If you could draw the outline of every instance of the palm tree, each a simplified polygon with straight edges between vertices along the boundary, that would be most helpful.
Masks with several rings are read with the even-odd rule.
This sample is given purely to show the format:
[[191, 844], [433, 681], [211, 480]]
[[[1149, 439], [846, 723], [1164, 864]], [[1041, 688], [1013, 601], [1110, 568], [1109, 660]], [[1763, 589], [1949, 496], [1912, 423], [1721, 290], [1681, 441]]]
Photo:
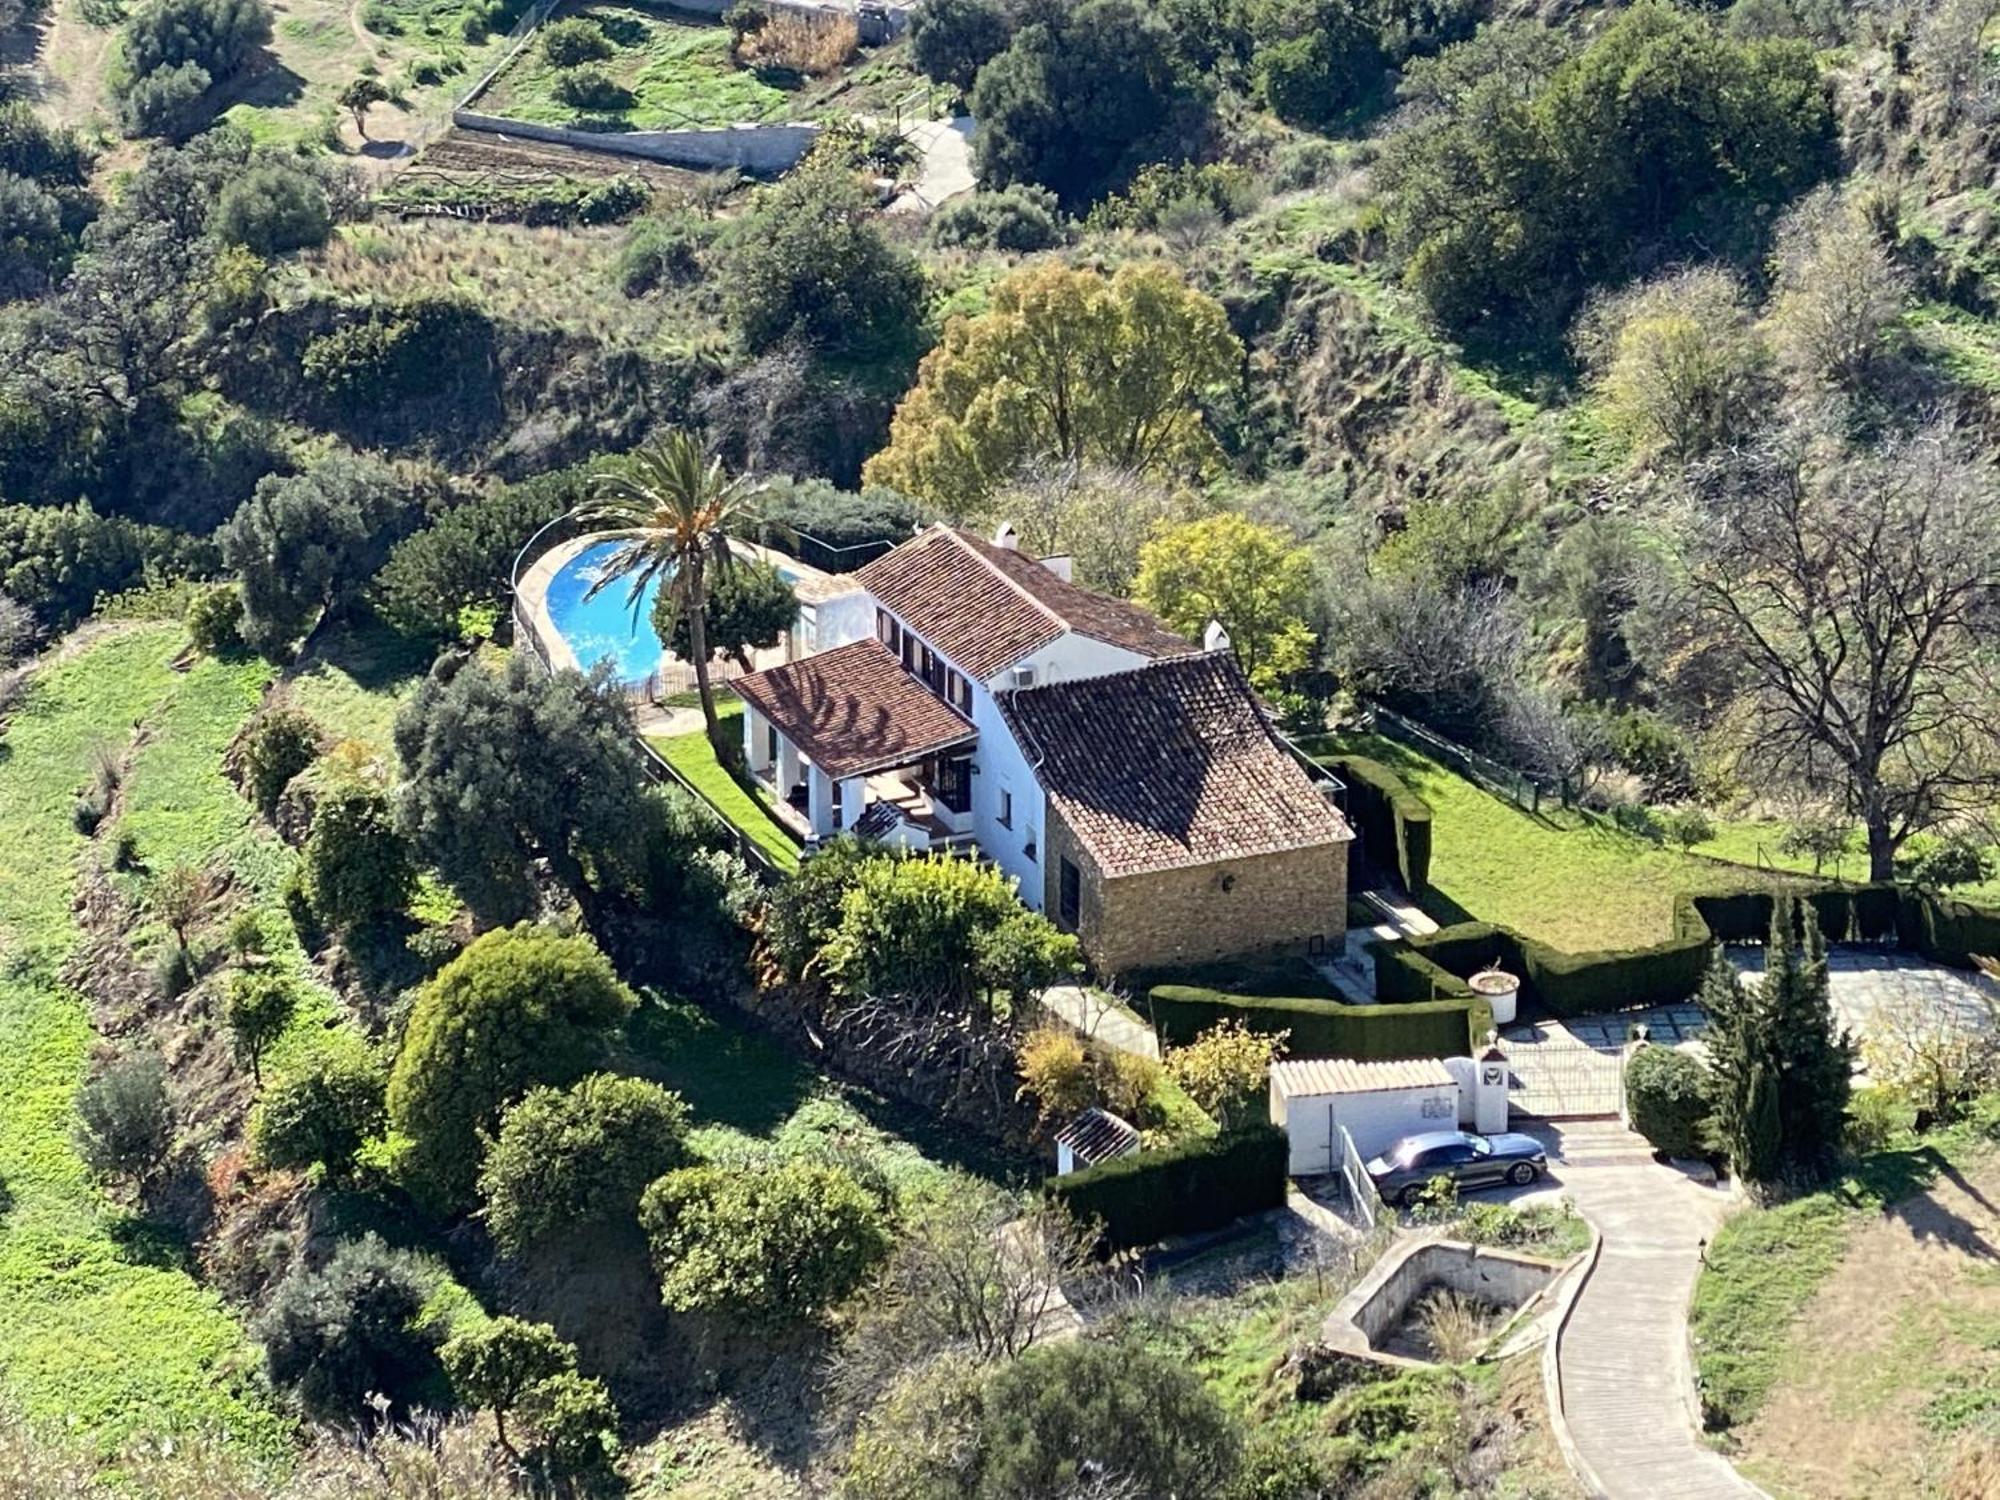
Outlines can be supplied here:
[[688, 624], [692, 661], [708, 736], [719, 757], [724, 753], [710, 680], [706, 614], [709, 576], [736, 566], [731, 535], [755, 524], [750, 502], [755, 492], [744, 477], [731, 478], [697, 438], [676, 430], [635, 451], [628, 468], [593, 476], [591, 500], [577, 510], [580, 522], [625, 534], [589, 591], [592, 595], [619, 578], [630, 578], [628, 599], [637, 613], [648, 586], [657, 579]]

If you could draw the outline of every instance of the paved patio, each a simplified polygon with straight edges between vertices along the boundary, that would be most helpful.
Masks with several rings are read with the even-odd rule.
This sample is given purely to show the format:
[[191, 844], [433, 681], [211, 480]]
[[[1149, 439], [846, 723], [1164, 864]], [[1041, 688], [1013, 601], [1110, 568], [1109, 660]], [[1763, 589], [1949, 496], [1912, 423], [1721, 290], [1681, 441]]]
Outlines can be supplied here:
[[[1828, 957], [1830, 999], [1840, 1023], [1859, 1039], [1867, 1038], [1885, 1006], [1905, 1015], [1935, 1013], [1951, 1017], [1971, 1031], [2000, 1034], [2000, 983], [1982, 974], [1947, 968], [1906, 952], [1860, 948], [1835, 948]], [[1731, 947], [1726, 954], [1741, 975], [1762, 974], [1764, 950], [1756, 947]]]

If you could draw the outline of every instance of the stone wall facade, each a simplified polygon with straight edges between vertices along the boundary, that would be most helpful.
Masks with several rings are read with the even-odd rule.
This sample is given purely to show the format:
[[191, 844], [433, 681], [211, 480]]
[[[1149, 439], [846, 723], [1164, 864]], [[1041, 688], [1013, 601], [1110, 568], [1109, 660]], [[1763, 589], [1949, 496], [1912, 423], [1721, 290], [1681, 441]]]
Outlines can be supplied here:
[[1048, 815], [1045, 912], [1061, 922], [1061, 865], [1066, 858], [1078, 869], [1080, 901], [1075, 931], [1099, 976], [1112, 976], [1136, 969], [1197, 963], [1234, 955], [1283, 950], [1304, 951], [1315, 938], [1336, 949], [1346, 928], [1348, 843], [1342, 842], [1185, 868], [1106, 879], [1052, 806]]
[[819, 133], [814, 124], [742, 125], [703, 130], [592, 132], [486, 115], [461, 107], [453, 112], [453, 123], [460, 128], [512, 136], [593, 151], [630, 156], [693, 169], [732, 168], [759, 176], [777, 176], [795, 167]]

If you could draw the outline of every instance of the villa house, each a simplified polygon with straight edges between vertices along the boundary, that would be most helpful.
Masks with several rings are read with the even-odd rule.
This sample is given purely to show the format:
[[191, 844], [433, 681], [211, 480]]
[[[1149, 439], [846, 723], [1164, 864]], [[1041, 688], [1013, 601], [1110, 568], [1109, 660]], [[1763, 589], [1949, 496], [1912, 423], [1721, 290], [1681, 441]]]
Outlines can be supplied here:
[[1066, 558], [1038, 560], [1019, 551], [1006, 527], [994, 541], [936, 525], [853, 574], [851, 591], [815, 602], [808, 656], [739, 678], [746, 764], [809, 838], [848, 832], [912, 848], [974, 851], [1016, 879], [1023, 901], [1076, 933], [1100, 973], [1337, 940], [1344, 929], [1349, 826], [1331, 799], [1336, 784], [1316, 779], [1278, 740], [1218, 631], [1203, 650], [1168, 630], [1144, 610], [1073, 585]]

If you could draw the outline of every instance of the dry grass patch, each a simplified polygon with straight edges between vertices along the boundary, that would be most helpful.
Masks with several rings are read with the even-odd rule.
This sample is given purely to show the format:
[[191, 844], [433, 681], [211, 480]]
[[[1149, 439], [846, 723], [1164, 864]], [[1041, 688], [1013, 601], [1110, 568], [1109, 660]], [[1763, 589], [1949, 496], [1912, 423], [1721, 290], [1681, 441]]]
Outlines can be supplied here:
[[1780, 1497], [1956, 1496], [1977, 1493], [1976, 1454], [2000, 1448], [2000, 1157], [1990, 1155], [1963, 1172], [1945, 1171], [1929, 1190], [1901, 1201], [1851, 1236], [1838, 1267], [1822, 1283], [1793, 1327], [1775, 1383], [1756, 1418], [1738, 1432], [1739, 1463], [1752, 1478]]
[[836, 72], [855, 56], [860, 45], [856, 18], [843, 14], [812, 18], [791, 10], [773, 13], [765, 27], [745, 35], [736, 50], [739, 60], [746, 66], [758, 69], [784, 70], [817, 77]]

